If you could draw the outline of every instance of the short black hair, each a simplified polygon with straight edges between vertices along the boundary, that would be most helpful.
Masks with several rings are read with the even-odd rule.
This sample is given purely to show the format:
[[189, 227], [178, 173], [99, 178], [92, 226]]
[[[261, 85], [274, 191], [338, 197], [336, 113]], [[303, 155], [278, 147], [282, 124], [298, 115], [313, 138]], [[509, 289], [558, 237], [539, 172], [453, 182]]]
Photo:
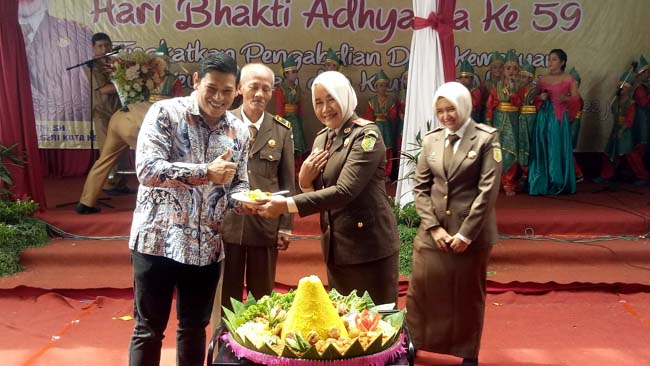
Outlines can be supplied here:
[[199, 79], [202, 79], [207, 73], [215, 71], [222, 73], [234, 75], [239, 80], [239, 69], [234, 59], [224, 52], [215, 52], [217, 53], [212, 53], [205, 56], [199, 61], [197, 70]]
[[560, 60], [564, 62], [564, 63], [561, 68], [563, 72], [565, 70], [568, 58], [568, 57], [565, 51], [561, 49], [553, 49], [548, 53], [551, 54], [556, 54]]
[[95, 33], [92, 37], [92, 43], [93, 47], [98, 41], [107, 41], [111, 43], [112, 43], [112, 41], [109, 36], [105, 33], [99, 32], [100, 33]]

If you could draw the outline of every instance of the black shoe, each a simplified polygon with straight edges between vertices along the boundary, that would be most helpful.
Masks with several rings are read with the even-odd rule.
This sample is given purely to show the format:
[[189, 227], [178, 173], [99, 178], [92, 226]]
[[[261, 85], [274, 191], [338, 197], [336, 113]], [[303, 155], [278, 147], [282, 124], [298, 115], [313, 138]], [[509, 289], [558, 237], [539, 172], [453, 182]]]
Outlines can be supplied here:
[[476, 358], [463, 358], [463, 360], [461, 364], [461, 366], [478, 366], [478, 359]]
[[118, 196], [131, 194], [135, 193], [135, 191], [126, 186], [122, 186], [124, 187], [117, 187], [109, 189], [103, 189], [103, 192], [110, 196]]
[[81, 215], [90, 214], [94, 214], [99, 212], [102, 210], [98, 207], [95, 207], [89, 206], [79, 203], [76, 207], [75, 209], [78, 214], [83, 214]]

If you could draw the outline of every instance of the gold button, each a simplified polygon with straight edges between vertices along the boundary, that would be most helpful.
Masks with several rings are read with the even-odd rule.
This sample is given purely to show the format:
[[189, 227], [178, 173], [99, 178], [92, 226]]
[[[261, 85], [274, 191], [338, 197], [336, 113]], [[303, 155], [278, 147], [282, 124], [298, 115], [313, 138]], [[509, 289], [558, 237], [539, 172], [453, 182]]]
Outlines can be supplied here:
[[273, 159], [273, 156], [271, 155], [268, 156], [269, 159]]
[[363, 228], [364, 225], [363, 222], [358, 222], [357, 226], [359, 227], [357, 228]]
[[447, 214], [445, 215], [451, 216], [452, 212], [449, 210], [448, 209], [445, 213]]
[[248, 170], [248, 174], [252, 174], [252, 171], [250, 170]]
[[446, 195], [442, 198], [445, 200], [449, 199], [448, 198], [448, 196]]
[[445, 185], [449, 184], [448, 183], [448, 181], [445, 181]]

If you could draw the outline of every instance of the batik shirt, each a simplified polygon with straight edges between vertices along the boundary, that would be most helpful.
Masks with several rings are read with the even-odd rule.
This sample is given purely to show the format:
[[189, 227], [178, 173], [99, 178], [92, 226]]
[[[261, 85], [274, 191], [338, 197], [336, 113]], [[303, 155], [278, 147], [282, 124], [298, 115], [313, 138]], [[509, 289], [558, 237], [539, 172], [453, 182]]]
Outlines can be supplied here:
[[[239, 207], [230, 197], [233, 193], [248, 190], [247, 163], [249, 139], [248, 128], [230, 112], [226, 112], [213, 128], [209, 127], [199, 112], [197, 98], [194, 93], [190, 96], [161, 101], [152, 105], [145, 117], [138, 138], [136, 154], [136, 173], [140, 183], [133, 220], [129, 245], [130, 249], [149, 255], [163, 256], [182, 263], [201, 266], [210, 264], [223, 258], [221, 227], [226, 210]], [[207, 172], [208, 164], [228, 150], [232, 150], [231, 161], [239, 164], [231, 184], [220, 185], [209, 182]]]

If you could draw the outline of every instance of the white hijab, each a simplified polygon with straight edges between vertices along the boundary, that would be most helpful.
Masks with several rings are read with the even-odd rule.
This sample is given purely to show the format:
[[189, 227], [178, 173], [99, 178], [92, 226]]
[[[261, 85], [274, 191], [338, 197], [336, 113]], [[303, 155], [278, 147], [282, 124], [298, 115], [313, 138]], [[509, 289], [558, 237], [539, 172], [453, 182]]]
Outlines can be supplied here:
[[458, 117], [459, 120], [463, 121], [463, 125], [471, 120], [472, 100], [469, 90], [462, 84], [458, 82], [447, 82], [439, 87], [434, 96], [434, 114], [436, 109], [435, 105], [439, 98], [443, 97], [451, 102], [455, 106]]
[[346, 76], [339, 72], [335, 71], [327, 71], [318, 75], [314, 80], [311, 88], [312, 94], [312, 103], [315, 109], [314, 90], [316, 85], [321, 85], [325, 88], [329, 95], [334, 98], [341, 108], [343, 116], [343, 123], [345, 123], [354, 113], [357, 103], [357, 97], [355, 92]]

